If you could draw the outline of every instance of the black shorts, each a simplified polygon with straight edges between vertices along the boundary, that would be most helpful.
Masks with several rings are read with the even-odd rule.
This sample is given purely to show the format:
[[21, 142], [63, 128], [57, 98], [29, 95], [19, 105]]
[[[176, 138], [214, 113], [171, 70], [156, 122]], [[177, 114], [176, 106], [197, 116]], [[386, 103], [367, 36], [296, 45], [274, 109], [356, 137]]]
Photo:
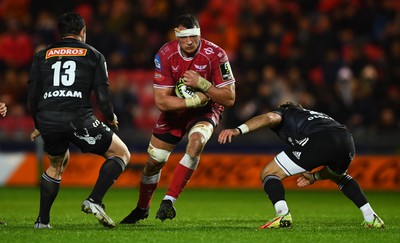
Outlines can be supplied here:
[[[355, 148], [353, 139], [351, 134], [345, 131], [330, 131], [326, 132], [322, 132], [313, 134], [304, 139], [304, 143], [301, 143], [287, 149], [284, 152], [290, 160], [300, 167], [308, 171], [310, 171], [320, 166], [327, 166], [336, 173], [339, 174], [346, 172], [355, 154]], [[290, 174], [294, 174], [290, 170], [296, 171], [296, 166], [292, 166], [284, 161], [284, 157], [277, 157], [282, 159], [280, 159], [283, 165], [286, 163]]]
[[89, 125], [70, 131], [57, 133], [46, 133], [41, 135], [44, 141], [44, 149], [48, 154], [54, 156], [64, 154], [69, 148], [71, 142], [83, 152], [88, 152], [100, 155], [102, 155], [108, 150], [110, 146], [112, 141], [113, 131], [107, 126], [104, 123], [93, 117], [89, 117], [93, 122], [84, 122]]

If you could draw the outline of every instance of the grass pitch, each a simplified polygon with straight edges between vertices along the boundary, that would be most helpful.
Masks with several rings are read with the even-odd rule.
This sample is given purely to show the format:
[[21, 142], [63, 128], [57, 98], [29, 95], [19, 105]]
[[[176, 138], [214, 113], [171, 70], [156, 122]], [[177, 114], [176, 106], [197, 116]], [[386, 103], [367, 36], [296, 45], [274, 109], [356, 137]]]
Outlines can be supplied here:
[[[32, 227], [37, 216], [39, 204], [39, 190], [35, 188], [0, 188], [0, 220], [7, 224], [0, 224], [0, 242], [142, 242], [400, 242], [400, 212], [399, 208], [400, 192], [365, 192], [374, 209], [386, 223], [386, 229], [364, 229], [361, 225], [363, 218], [361, 212], [346, 198], [338, 191], [288, 191], [286, 196], [293, 218], [293, 226], [288, 229], [279, 229], [259, 230], [258, 226], [274, 216], [274, 210], [269, 200], [262, 190], [212, 190], [186, 189], [175, 204], [177, 215], [175, 219], [162, 222], [155, 219], [155, 214], [166, 189], [159, 188], [154, 195], [149, 218], [134, 225], [118, 225], [113, 229], [103, 228], [92, 215], [86, 215], [80, 211], [81, 204], [90, 192], [88, 188], [61, 188], [51, 213], [51, 224], [54, 229], [37, 230]], [[126, 189], [112, 188], [104, 199], [108, 215], [118, 223], [135, 207], [138, 195], [137, 189]]]

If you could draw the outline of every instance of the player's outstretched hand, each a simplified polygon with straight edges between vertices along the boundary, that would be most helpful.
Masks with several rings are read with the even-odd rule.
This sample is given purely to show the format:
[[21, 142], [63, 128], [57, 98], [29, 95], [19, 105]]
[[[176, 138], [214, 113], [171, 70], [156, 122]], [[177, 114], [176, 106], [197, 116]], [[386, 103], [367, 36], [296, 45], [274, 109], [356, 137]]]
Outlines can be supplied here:
[[5, 103], [0, 102], [0, 115], [3, 117], [5, 117], [7, 112], [7, 108], [5, 104]]
[[221, 131], [218, 138], [218, 142], [221, 144], [225, 144], [228, 140], [229, 144], [232, 140], [232, 137], [238, 136], [240, 134], [239, 130], [235, 128], [236, 129], [225, 129]]
[[31, 141], [33, 141], [37, 138], [35, 137], [38, 137], [40, 136], [40, 131], [37, 129], [35, 129], [31, 134], [30, 138], [31, 136]]
[[115, 113], [114, 115], [114, 119], [112, 121], [108, 121], [108, 124], [113, 128], [116, 130], [118, 130], [118, 123], [119, 125], [118, 119]]
[[297, 186], [302, 187], [304, 187], [312, 184], [316, 181], [315, 180], [310, 172], [306, 172], [302, 174], [297, 180]]

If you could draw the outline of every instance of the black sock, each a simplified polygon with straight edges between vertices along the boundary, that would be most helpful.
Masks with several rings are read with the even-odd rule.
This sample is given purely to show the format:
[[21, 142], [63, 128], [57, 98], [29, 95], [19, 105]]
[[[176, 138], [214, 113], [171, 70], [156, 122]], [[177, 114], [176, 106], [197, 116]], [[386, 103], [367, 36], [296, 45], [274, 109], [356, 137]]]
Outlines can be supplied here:
[[99, 176], [93, 189], [89, 197], [90, 198], [96, 203], [101, 204], [104, 196], [107, 191], [113, 184], [124, 170], [125, 168], [125, 164], [123, 160], [121, 158], [113, 156], [109, 158], [105, 161], [100, 169]]
[[359, 208], [367, 203], [368, 203], [367, 199], [364, 194], [358, 183], [349, 175], [345, 175], [337, 184], [338, 186], [346, 197], [348, 198]]
[[277, 202], [281, 200], [285, 200], [285, 190], [281, 181], [278, 176], [273, 175], [269, 175], [264, 178], [263, 183], [264, 190], [266, 194], [267, 194], [273, 205]]
[[44, 172], [42, 175], [41, 179], [40, 190], [40, 210], [39, 215], [41, 223], [46, 224], [48, 224], [50, 220], [50, 213], [51, 207], [58, 193], [60, 185], [61, 180], [58, 180], [50, 177]]

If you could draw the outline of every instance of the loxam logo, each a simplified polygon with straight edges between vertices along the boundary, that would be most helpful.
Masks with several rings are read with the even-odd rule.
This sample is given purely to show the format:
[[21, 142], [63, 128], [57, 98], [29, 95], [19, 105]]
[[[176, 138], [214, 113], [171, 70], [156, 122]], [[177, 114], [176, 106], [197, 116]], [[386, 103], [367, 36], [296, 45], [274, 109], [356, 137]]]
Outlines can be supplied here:
[[48, 50], [47, 50], [45, 58], [46, 59], [54, 57], [63, 56], [86, 56], [87, 50], [88, 49], [82, 48], [75, 48], [65, 47], [62, 47], [58, 48], [52, 48]]

